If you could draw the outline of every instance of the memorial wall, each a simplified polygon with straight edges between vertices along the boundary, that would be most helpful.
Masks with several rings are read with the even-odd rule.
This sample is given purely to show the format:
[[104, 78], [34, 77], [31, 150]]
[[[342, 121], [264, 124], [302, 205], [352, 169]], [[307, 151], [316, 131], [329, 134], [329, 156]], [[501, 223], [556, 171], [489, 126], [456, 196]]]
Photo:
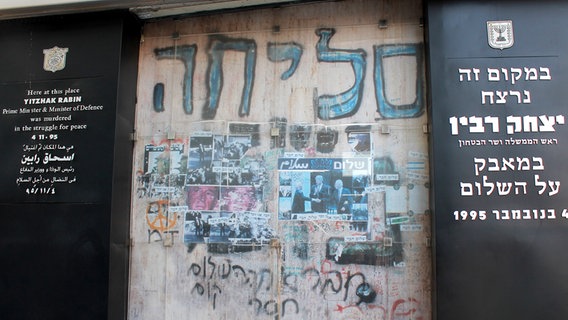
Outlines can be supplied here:
[[561, 251], [568, 210], [564, 200], [566, 119], [563, 95], [568, 75], [568, 42], [563, 36], [568, 6], [559, 1], [491, 1], [480, 4], [467, 1], [352, 0], [312, 2], [148, 20], [142, 24], [126, 12], [100, 12], [0, 21], [0, 138], [4, 152], [0, 153], [0, 217], [9, 224], [0, 235], [0, 316], [7, 319], [477, 319], [563, 319], [567, 313], [567, 258]]
[[129, 319], [430, 319], [430, 217], [428, 197], [430, 186], [425, 90], [422, 3], [418, 1], [365, 1], [361, 0], [287, 5], [278, 7], [145, 22], [140, 52], [133, 179], [132, 236]]

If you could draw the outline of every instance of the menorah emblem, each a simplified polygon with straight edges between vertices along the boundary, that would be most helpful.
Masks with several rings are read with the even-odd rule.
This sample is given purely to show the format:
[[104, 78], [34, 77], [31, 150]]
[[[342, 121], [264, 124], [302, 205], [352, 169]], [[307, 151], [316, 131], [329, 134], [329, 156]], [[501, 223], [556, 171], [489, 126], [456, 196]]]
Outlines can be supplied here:
[[44, 56], [44, 63], [43, 67], [45, 71], [49, 71], [54, 72], [64, 69], [66, 64], [66, 53], [70, 50], [67, 48], [60, 48], [56, 46], [55, 47], [48, 49], [43, 50]]
[[488, 42], [490, 47], [501, 50], [512, 47], [514, 42], [512, 20], [506, 21], [488, 21], [487, 24]]
[[499, 26], [494, 26], [493, 29], [498, 33], [498, 37], [496, 39], [497, 42], [502, 42], [507, 40], [505, 39], [507, 38], [503, 37], [503, 33], [508, 29], [506, 27], [502, 25], [497, 25]]

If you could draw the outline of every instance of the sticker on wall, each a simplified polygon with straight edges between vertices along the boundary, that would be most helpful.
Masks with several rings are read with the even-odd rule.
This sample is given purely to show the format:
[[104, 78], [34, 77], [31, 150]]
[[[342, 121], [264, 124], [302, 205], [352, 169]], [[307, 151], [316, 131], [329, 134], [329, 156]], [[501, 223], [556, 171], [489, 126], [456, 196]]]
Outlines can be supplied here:
[[348, 143], [351, 150], [354, 154], [363, 155], [370, 155], [372, 143], [371, 142], [371, 136], [369, 132], [349, 132], [348, 135]]

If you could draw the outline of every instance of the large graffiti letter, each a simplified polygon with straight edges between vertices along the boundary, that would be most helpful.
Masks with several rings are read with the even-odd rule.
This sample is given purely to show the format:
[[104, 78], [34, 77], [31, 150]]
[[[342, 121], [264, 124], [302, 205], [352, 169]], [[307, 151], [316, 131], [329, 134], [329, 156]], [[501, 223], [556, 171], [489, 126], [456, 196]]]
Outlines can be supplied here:
[[221, 36], [211, 36], [209, 47], [209, 62], [207, 75], [208, 103], [203, 107], [202, 117], [205, 119], [213, 119], [216, 114], [223, 84], [222, 63], [225, 51], [230, 50], [245, 52], [244, 84], [239, 112], [239, 116], [249, 115], [256, 60], [256, 44], [254, 40], [244, 39], [232, 39]]
[[282, 318], [284, 318], [286, 310], [286, 304], [289, 303], [293, 303], [295, 307], [296, 312], [294, 313], [298, 314], [299, 312], [299, 308], [298, 303], [295, 299], [291, 298], [288, 298], [282, 302], [282, 309], [281, 314], [282, 312]]
[[[193, 111], [192, 100], [193, 76], [195, 67], [195, 56], [197, 49], [197, 45], [185, 45], [177, 47], [171, 47], [159, 49], [155, 49], [154, 53], [158, 59], [179, 59], [184, 65], [183, 94], [183, 101], [182, 105], [185, 113], [191, 115]], [[156, 85], [154, 92], [154, 109], [156, 112], [160, 112], [164, 111], [163, 102], [163, 93], [164, 89], [162, 83]]]
[[[423, 113], [422, 92], [422, 44], [406, 44], [404, 45], [388, 45], [374, 46], [375, 64], [374, 74], [375, 86], [375, 91], [377, 102], [377, 110], [384, 118], [399, 118], [418, 117]], [[415, 98], [413, 102], [409, 104], [395, 104], [393, 99], [387, 99], [386, 89], [387, 85], [385, 80], [386, 76], [385, 72], [384, 59], [399, 56], [416, 56], [416, 63]], [[402, 84], [406, 83], [411, 84], [412, 82], [399, 75], [390, 78], [395, 78]], [[390, 87], [396, 87], [397, 84], [391, 84], [389, 83]]]
[[291, 64], [287, 71], [283, 72], [280, 78], [282, 80], [286, 80], [292, 76], [297, 68], [299, 64], [303, 50], [301, 46], [296, 43], [292, 42], [290, 43], [268, 43], [267, 50], [267, 55], [269, 60], [273, 62], [280, 62], [288, 60], [291, 60]]
[[320, 38], [316, 46], [318, 61], [327, 62], [350, 62], [355, 74], [355, 84], [348, 90], [338, 95], [326, 95], [320, 96], [314, 101], [317, 105], [315, 106], [318, 112], [318, 118], [325, 120], [343, 118], [355, 114], [360, 106], [365, 75], [366, 65], [366, 53], [363, 49], [351, 50], [337, 50], [329, 48], [329, 42], [336, 30], [324, 28], [316, 30], [316, 33]]
[[164, 84], [162, 83], [158, 83], [154, 86], [153, 99], [153, 103], [154, 111], [157, 112], [162, 112], [165, 110], [164, 105]]

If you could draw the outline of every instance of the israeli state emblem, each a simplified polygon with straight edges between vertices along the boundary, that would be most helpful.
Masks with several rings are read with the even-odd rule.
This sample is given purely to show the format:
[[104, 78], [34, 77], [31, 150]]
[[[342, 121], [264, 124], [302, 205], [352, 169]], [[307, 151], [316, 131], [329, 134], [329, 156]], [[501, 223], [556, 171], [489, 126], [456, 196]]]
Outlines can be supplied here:
[[64, 69], [66, 64], [66, 53], [68, 52], [68, 48], [60, 48], [56, 46], [49, 49], [43, 49], [44, 57], [44, 63], [43, 67], [45, 71], [49, 71], [54, 72]]
[[507, 20], [505, 21], [487, 21], [487, 26], [488, 42], [490, 47], [501, 50], [512, 47], [514, 43], [513, 29], [513, 25], [511, 20]]

